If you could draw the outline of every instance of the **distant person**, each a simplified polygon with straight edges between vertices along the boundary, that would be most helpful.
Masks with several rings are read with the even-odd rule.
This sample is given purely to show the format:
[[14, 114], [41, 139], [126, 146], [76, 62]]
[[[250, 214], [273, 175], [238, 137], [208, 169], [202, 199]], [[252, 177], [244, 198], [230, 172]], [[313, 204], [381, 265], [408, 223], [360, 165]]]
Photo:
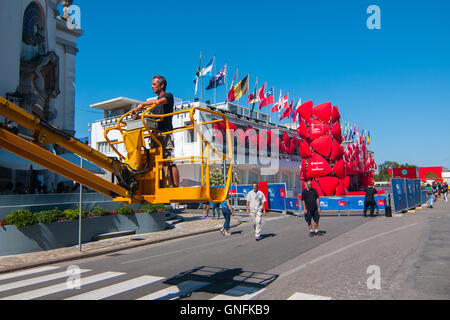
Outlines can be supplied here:
[[202, 218], [205, 218], [209, 216], [210, 205], [209, 202], [205, 202], [204, 204], [203, 202], [203, 214]]
[[428, 183], [426, 187], [426, 191], [428, 200], [428, 206], [429, 208], [433, 208], [434, 198], [433, 190], [432, 186]]
[[[306, 184], [306, 189], [303, 190], [301, 197], [302, 205], [303, 203], [304, 216], [309, 228], [309, 236], [312, 237], [316, 235], [322, 236], [325, 232], [319, 230], [319, 226], [320, 212], [321, 212], [319, 196], [317, 191], [312, 186], [312, 181], [313, 180], [309, 179]], [[314, 220], [314, 230], [312, 224], [312, 220]]]
[[214, 203], [212, 209], [212, 218], [214, 219], [216, 215], [216, 211], [217, 213], [217, 219], [220, 219], [221, 204], [219, 203]]
[[246, 200], [246, 213], [251, 215], [254, 219], [255, 236], [255, 240], [257, 241], [261, 240], [262, 220], [262, 216], [266, 215], [265, 203], [267, 200], [263, 192], [259, 191], [257, 182], [252, 184], [253, 190], [247, 193]]
[[372, 183], [366, 188], [365, 192], [364, 211], [364, 217], [367, 217], [367, 210], [370, 206], [370, 216], [373, 217], [376, 206], [375, 196], [377, 192], [376, 188], [375, 188], [373, 183]]
[[220, 205], [222, 209], [222, 213], [224, 217], [225, 220], [223, 226], [220, 230], [220, 231], [222, 234], [227, 236], [231, 234], [229, 231], [230, 227], [230, 223], [231, 215], [234, 215], [230, 204], [228, 199], [227, 199], [221, 203], [220, 204]]
[[438, 197], [438, 190], [437, 183], [435, 180], [432, 185], [433, 192], [434, 198], [434, 203], [437, 203]]
[[445, 182], [442, 187], [442, 189], [443, 199], [446, 201], [444, 202], [448, 202], [448, 184], [449, 183]]
[[[157, 105], [151, 110], [151, 114], [158, 115], [170, 114], [174, 112], [174, 99], [171, 93], [166, 92], [167, 82], [163, 76], [155, 75], [152, 80], [152, 89], [155, 94], [157, 94], [157, 98], [148, 100], [139, 104], [132, 116], [133, 119], [138, 119], [138, 111], [143, 111], [147, 107], [153, 105]], [[173, 158], [174, 144], [174, 140], [173, 133], [170, 134], [162, 135], [158, 138], [162, 146], [163, 159]], [[177, 166], [171, 161], [164, 163], [168, 170], [169, 182], [174, 187], [179, 187], [179, 172]], [[158, 131], [161, 133], [173, 131], [172, 119], [173, 115], [161, 118], [162, 119], [158, 124]], [[165, 187], [164, 181], [166, 180], [164, 175], [160, 187]], [[153, 148], [157, 147], [157, 143], [153, 141], [151, 145]]]

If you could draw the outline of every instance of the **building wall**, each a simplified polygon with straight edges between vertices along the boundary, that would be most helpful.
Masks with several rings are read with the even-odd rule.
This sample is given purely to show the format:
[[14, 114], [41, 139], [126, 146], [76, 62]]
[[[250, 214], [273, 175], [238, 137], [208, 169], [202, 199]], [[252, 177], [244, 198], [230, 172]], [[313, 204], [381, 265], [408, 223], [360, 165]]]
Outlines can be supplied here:
[[[70, 134], [74, 134], [75, 75], [75, 61], [77, 52], [76, 43], [78, 37], [82, 35], [82, 30], [69, 30], [65, 21], [60, 18], [57, 9], [58, 0], [0, 0], [0, 42], [2, 46], [0, 53], [0, 96], [6, 97], [7, 93], [14, 93], [20, 86], [20, 70], [21, 66], [23, 19], [26, 8], [33, 2], [37, 4], [41, 11], [41, 16], [43, 21], [46, 52], [55, 52], [59, 60], [59, 95], [54, 99], [50, 99], [49, 109], [55, 111], [56, 118], [49, 121], [54, 125]], [[31, 163], [23, 159], [21, 166], [24, 170], [13, 169], [9, 175], [15, 185], [17, 181], [28, 180], [24, 176]], [[55, 185], [62, 178], [46, 170], [38, 173], [43, 176], [44, 184]], [[0, 150], [0, 167], [5, 171], [10, 171], [9, 167], [4, 167], [1, 158], [11, 157], [4, 150]]]

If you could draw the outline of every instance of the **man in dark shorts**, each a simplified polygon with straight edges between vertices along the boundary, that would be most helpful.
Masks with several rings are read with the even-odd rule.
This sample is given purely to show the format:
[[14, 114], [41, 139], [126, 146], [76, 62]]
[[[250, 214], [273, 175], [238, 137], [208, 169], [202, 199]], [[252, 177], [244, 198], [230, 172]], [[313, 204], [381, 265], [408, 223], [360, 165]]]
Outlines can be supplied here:
[[[309, 231], [309, 236], [311, 237], [315, 235], [323, 235], [325, 231], [319, 231], [318, 226], [320, 217], [319, 213], [321, 212], [320, 205], [319, 196], [316, 190], [312, 186], [312, 180], [307, 180], [307, 188], [303, 190], [301, 197], [302, 202], [304, 210], [305, 219], [308, 225]], [[311, 222], [312, 218], [314, 221], [314, 230]]]
[[367, 217], [367, 210], [370, 206], [370, 216], [373, 217], [374, 215], [374, 211], [376, 206], [375, 197], [377, 191], [374, 187], [373, 183], [371, 183], [367, 189], [366, 187], [366, 192], [364, 206], [364, 217]]
[[[157, 98], [149, 100], [140, 104], [136, 109], [136, 113], [132, 117], [137, 119], [137, 112], [142, 111], [145, 107], [156, 104], [156, 106], [151, 111], [152, 114], [159, 115], [173, 113], [174, 111], [174, 99], [171, 93], [166, 92], [167, 82], [163, 76], [155, 75], [152, 80], [152, 89], [155, 94], [157, 94]], [[167, 134], [159, 137], [162, 146], [164, 159], [173, 158], [174, 142], [173, 134]], [[164, 163], [167, 166], [171, 185], [172, 184], [174, 188], [179, 186], [179, 174], [177, 166], [171, 161]], [[172, 120], [172, 116], [162, 118], [162, 121], [158, 122], [158, 129], [160, 133], [168, 132], [173, 130]], [[151, 147], [156, 147], [157, 143], [153, 141]], [[161, 187], [165, 187], [162, 184]]]

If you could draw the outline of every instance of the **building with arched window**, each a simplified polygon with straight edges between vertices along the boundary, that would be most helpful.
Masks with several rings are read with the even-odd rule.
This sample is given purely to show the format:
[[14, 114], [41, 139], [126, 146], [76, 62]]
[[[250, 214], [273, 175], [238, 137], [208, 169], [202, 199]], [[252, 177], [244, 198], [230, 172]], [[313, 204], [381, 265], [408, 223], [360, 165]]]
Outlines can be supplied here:
[[[0, 2], [0, 42], [2, 46], [0, 53], [0, 95], [20, 106], [27, 111], [52, 124], [72, 135], [74, 134], [75, 76], [75, 61], [77, 53], [77, 39], [82, 35], [82, 31], [76, 23], [73, 13], [78, 7], [72, 5], [73, 0], [7, 0]], [[12, 183], [15, 189], [29, 190], [36, 179], [47, 186], [48, 190], [55, 189], [59, 178], [55, 174], [0, 149], [0, 189]], [[52, 145], [49, 150], [60, 154], [64, 150], [54, 150]], [[18, 127], [19, 133], [26, 135], [27, 131]], [[8, 124], [6, 119], [0, 116], [0, 122]]]

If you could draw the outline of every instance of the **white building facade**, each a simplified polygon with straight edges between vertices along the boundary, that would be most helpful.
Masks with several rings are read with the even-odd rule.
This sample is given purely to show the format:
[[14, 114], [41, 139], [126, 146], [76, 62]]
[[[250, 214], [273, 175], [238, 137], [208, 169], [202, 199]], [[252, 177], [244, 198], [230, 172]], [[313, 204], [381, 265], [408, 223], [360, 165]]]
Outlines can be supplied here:
[[[256, 157], [256, 150], [252, 149], [247, 145], [244, 147], [240, 144], [238, 135], [233, 136], [234, 152], [233, 171], [239, 175], [240, 184], [249, 184], [255, 181], [266, 181], [270, 183], [285, 183], [288, 191], [288, 196], [294, 196], [300, 192], [299, 168], [301, 163], [300, 156], [276, 153], [268, 155]], [[280, 136], [286, 131], [291, 136], [296, 135], [294, 130], [268, 123], [266, 114], [255, 111], [250, 115], [250, 109], [230, 103], [221, 103], [211, 106], [198, 102], [183, 102], [175, 97], [174, 111], [187, 110], [195, 106], [222, 112], [226, 114], [229, 121], [236, 125], [238, 129], [247, 132], [249, 126], [258, 132], [262, 130], [270, 130]], [[116, 125], [118, 119], [125, 113], [136, 107], [141, 101], [122, 97], [117, 98], [91, 105], [92, 108], [104, 110], [105, 115], [104, 119], [99, 120], [91, 125], [91, 147], [111, 157], [117, 157], [117, 155], [110, 147], [104, 136], [105, 128]], [[200, 142], [197, 134], [190, 130], [174, 132], [174, 158], [180, 158], [200, 155]], [[201, 181], [201, 165], [180, 161], [176, 163], [180, 173], [181, 186], [185, 180], [193, 183]], [[192, 123], [188, 113], [174, 115], [172, 121], [174, 129], [184, 127]], [[217, 131], [213, 130], [213, 125], [202, 128], [202, 132], [209, 132], [205, 137], [212, 143], [220, 148], [220, 144], [217, 140]], [[203, 112], [196, 112], [194, 116], [196, 122], [200, 123], [216, 119], [212, 114]], [[107, 135], [111, 142], [122, 141], [120, 132], [116, 130], [111, 132]], [[126, 150], [123, 144], [115, 146], [122, 155], [126, 156]], [[221, 168], [220, 163], [212, 166], [212, 168]], [[111, 180], [110, 174], [104, 178]]]
[[[68, 13], [73, 7], [72, 0], [1, 0], [0, 5], [0, 42], [2, 46], [0, 53], [0, 95], [23, 108], [27, 111], [50, 123], [68, 133], [74, 136], [75, 74], [75, 63], [77, 52], [77, 40], [84, 32], [73, 22]], [[30, 165], [33, 165], [34, 174], [39, 176], [39, 181], [47, 186], [48, 191], [55, 189], [58, 177], [54, 174], [0, 149], [0, 188], [12, 182], [15, 189], [20, 183], [26, 190], [29, 186]], [[63, 13], [58, 11], [57, 7], [60, 3]], [[4, 118], [0, 116], [0, 122], [7, 124]], [[46, 148], [54, 152], [52, 145]], [[58, 149], [55, 153], [60, 153], [64, 150]], [[25, 135], [27, 130], [22, 130]]]

